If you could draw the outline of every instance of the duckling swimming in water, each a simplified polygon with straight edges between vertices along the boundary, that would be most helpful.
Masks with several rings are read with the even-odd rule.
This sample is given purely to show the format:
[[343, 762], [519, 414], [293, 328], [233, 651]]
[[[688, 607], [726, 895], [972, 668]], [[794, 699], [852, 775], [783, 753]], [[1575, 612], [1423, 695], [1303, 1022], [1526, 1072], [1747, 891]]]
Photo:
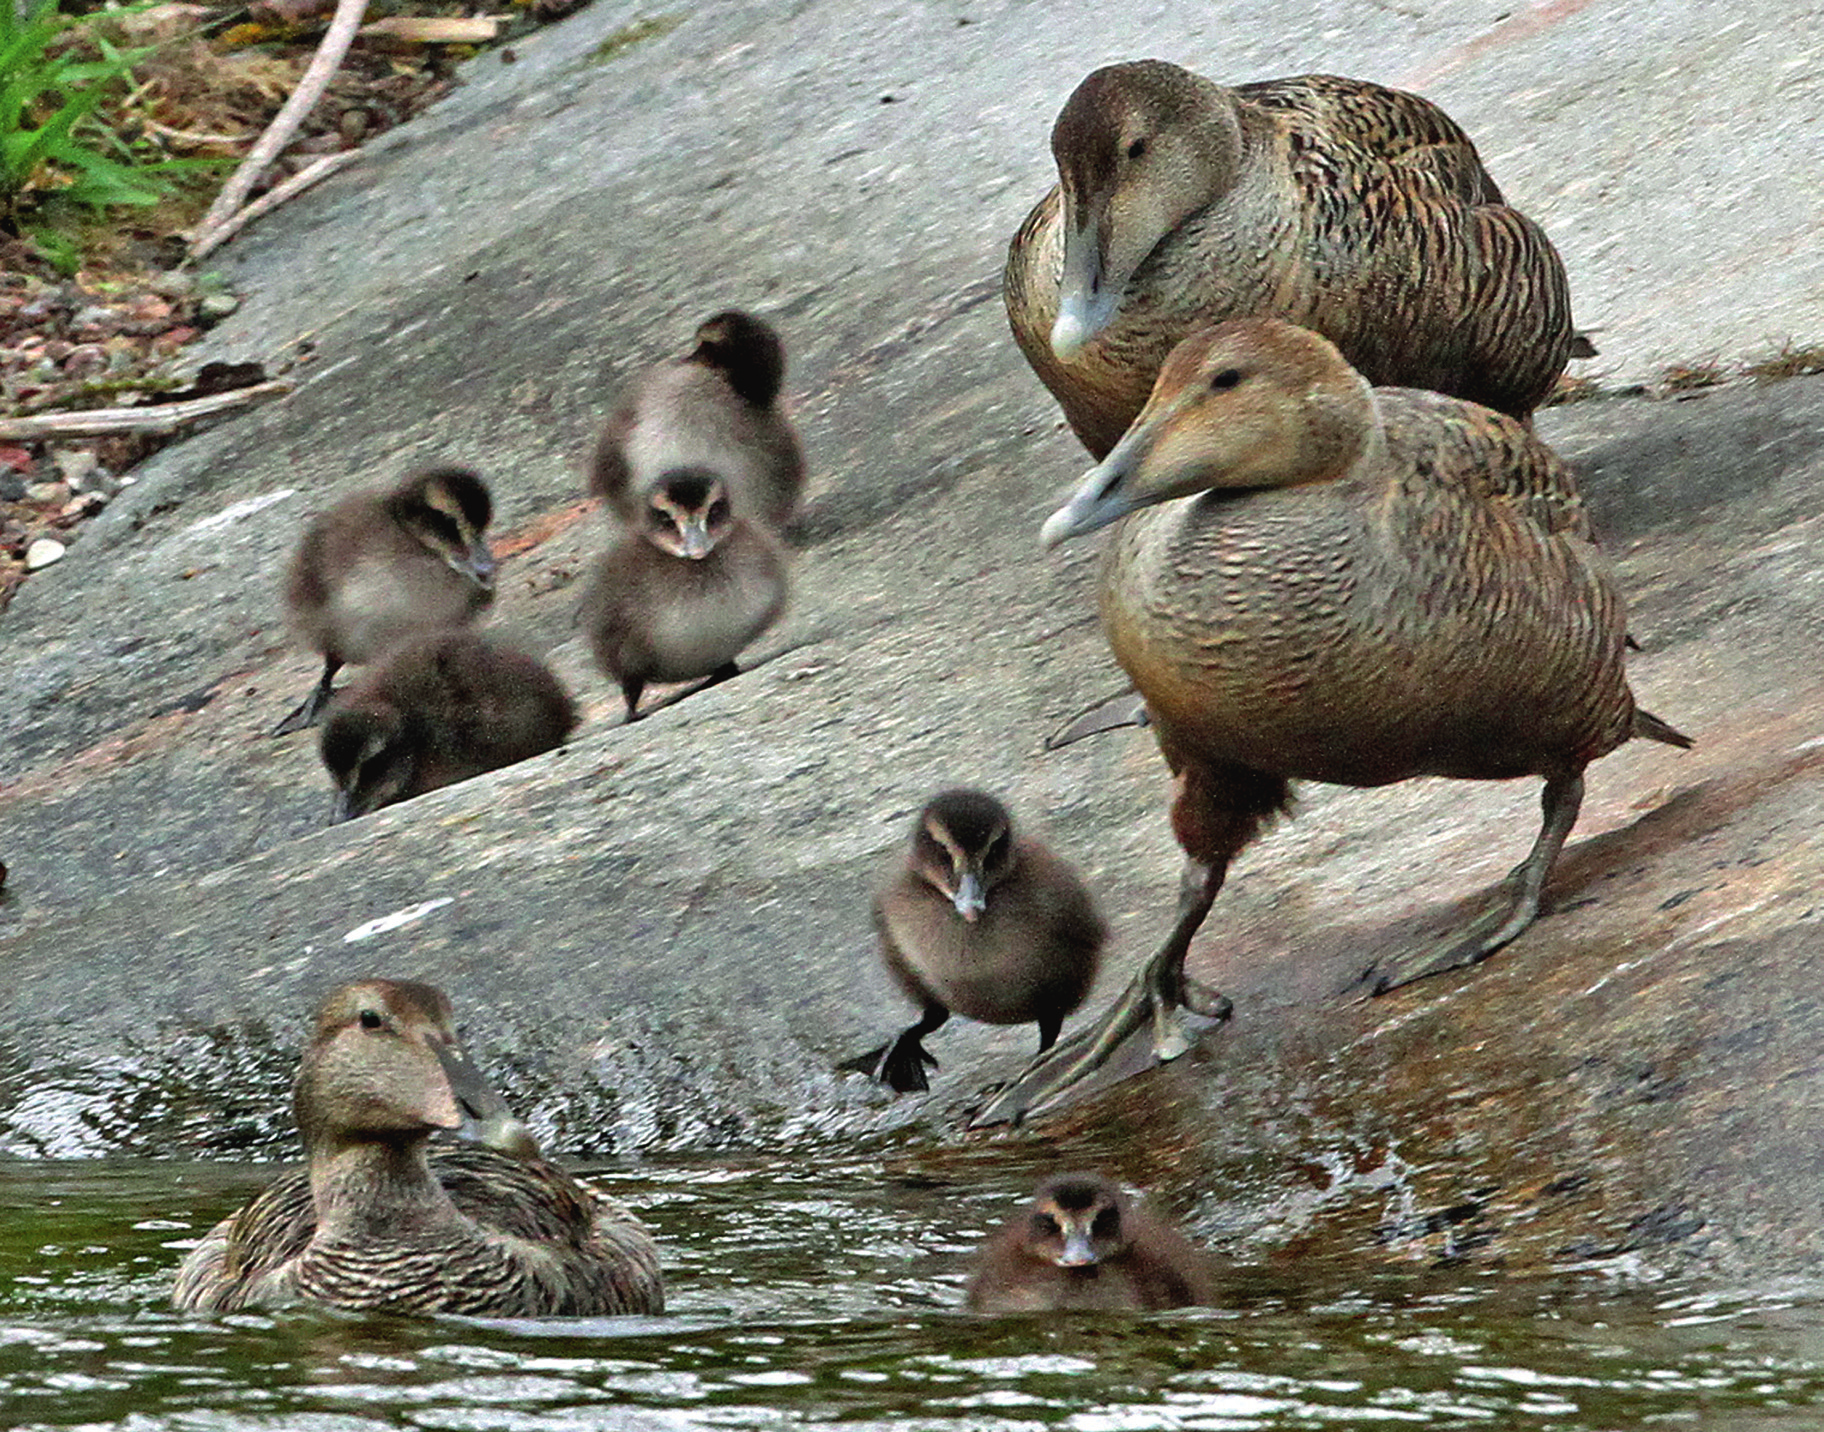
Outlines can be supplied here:
[[648, 682], [684, 682], [708, 677], [707, 685], [738, 674], [735, 657], [775, 621], [784, 608], [788, 587], [785, 552], [764, 526], [738, 515], [720, 476], [705, 468], [680, 468], [663, 474], [646, 495], [641, 524], [602, 557], [582, 605], [581, 618], [599, 665], [622, 689], [629, 722], [638, 719], [638, 702]]
[[1172, 828], [1188, 859], [1177, 925], [1137, 981], [1077, 1048], [1056, 1050], [995, 1101], [982, 1118], [1009, 1118], [1062, 1094], [1150, 1021], [1158, 1059], [1184, 1052], [1174, 1012], [1211, 1003], [1183, 974], [1183, 961], [1234, 857], [1287, 806], [1292, 779], [1372, 787], [1427, 774], [1477, 780], [1543, 777], [1543, 826], [1530, 854], [1503, 882], [1504, 900], [1443, 948], [1390, 959], [1363, 976], [1375, 993], [1483, 960], [1520, 934], [1538, 914], [1543, 886], [1579, 811], [1585, 766], [1635, 736], [1687, 747], [1690, 740], [1636, 706], [1624, 673], [1625, 605], [1568, 468], [1516, 420], [1428, 391], [1371, 388], [1325, 338], [1275, 319], [1230, 321], [1193, 335], [1171, 354], [1137, 423], [1044, 526], [1048, 546], [1123, 519], [1104, 555], [1098, 586], [1102, 621], [1114, 654], [1144, 698], [1161, 751], [1176, 778]]
[[579, 722], [575, 702], [559, 680], [541, 661], [462, 628], [420, 637], [394, 649], [373, 670], [334, 697], [322, 727], [319, 752], [340, 793], [338, 819], [351, 818], [528, 758], [561, 745]]
[[902, 1093], [929, 1088], [923, 1068], [937, 1062], [922, 1046], [922, 1037], [943, 1026], [953, 1011], [983, 1022], [997, 1024], [1038, 1023], [1041, 1053], [1054, 1045], [1064, 1019], [1081, 1005], [1094, 981], [1107, 928], [1076, 872], [1038, 841], [1015, 836], [1010, 815], [1000, 801], [982, 791], [960, 788], [940, 792], [921, 810], [909, 843], [873, 902], [881, 956], [895, 982], [922, 1011], [921, 1018], [888, 1043], [838, 1067], [864, 1073]]
[[177, 1275], [172, 1302], [181, 1309], [218, 1311], [313, 1301], [352, 1310], [497, 1316], [605, 1315], [662, 1311], [663, 1293], [655, 1248], [627, 1211], [543, 1160], [474, 1148], [428, 1152], [429, 1135], [501, 1102], [462, 1053], [447, 996], [421, 983], [371, 979], [342, 986], [321, 1005], [296, 1081], [294, 1102], [308, 1160], [314, 1218], [302, 1221], [284, 1180], [224, 1221], [187, 1255]]
[[777, 405], [787, 360], [777, 332], [762, 319], [735, 309], [713, 315], [698, 327], [693, 352], [647, 370], [610, 417], [598, 442], [589, 483], [590, 492], [603, 497], [624, 524], [637, 530], [646, 520], [646, 498], [662, 475], [678, 468], [702, 468], [723, 480], [736, 515], [779, 532], [797, 512], [804, 481], [804, 461], [794, 427]]
[[1040, 1184], [1028, 1205], [983, 1243], [965, 1291], [966, 1306], [980, 1313], [1071, 1311], [1146, 1311], [1215, 1303], [1210, 1257], [1124, 1194], [1113, 1182], [1096, 1173], [1054, 1175]]
[[481, 477], [466, 469], [440, 466], [415, 473], [389, 491], [354, 493], [320, 514], [308, 525], [288, 572], [285, 599], [289, 621], [301, 640], [324, 655], [323, 675], [313, 693], [275, 728], [276, 736], [315, 725], [333, 693], [332, 680], [343, 664], [366, 664], [407, 638], [470, 622], [493, 601], [497, 566], [483, 535], [492, 515], [491, 495]]
[[1574, 346], [1564, 264], [1542, 229], [1505, 203], [1467, 135], [1439, 108], [1420, 97], [1362, 81], [1315, 74], [1227, 88], [1165, 61], [1147, 60], [1098, 68], [1069, 96], [1051, 135], [1060, 183], [1034, 208], [1010, 245], [1003, 293], [1014, 337], [1090, 453], [1104, 458], [1143, 407], [1165, 356], [1191, 331], [1222, 319], [1260, 315], [1285, 319], [1325, 334], [1372, 384], [1432, 388], [1524, 419], [1550, 393]]

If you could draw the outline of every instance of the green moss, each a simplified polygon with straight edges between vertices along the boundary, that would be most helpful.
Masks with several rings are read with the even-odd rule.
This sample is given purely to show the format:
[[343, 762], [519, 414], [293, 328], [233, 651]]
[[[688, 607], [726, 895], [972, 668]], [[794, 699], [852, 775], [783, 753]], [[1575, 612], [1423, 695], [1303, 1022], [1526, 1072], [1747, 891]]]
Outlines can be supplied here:
[[589, 62], [593, 65], [601, 65], [612, 61], [637, 45], [665, 36], [681, 25], [686, 17], [681, 14], [667, 13], [638, 19], [610, 33], [590, 53]]

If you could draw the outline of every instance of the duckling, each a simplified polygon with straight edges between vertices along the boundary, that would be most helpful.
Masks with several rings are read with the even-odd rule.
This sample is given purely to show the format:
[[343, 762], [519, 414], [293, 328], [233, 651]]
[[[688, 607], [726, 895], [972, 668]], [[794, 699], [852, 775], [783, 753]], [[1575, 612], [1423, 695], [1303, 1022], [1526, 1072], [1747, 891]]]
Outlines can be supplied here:
[[764, 526], [733, 511], [724, 479], [704, 467], [672, 469], [660, 476], [645, 495], [641, 525], [602, 557], [580, 615], [601, 668], [622, 687], [629, 722], [639, 719], [638, 704], [647, 682], [680, 682], [706, 678], [705, 686], [738, 674], [735, 657], [778, 618], [786, 601], [788, 585], [785, 552]]
[[459, 1047], [448, 997], [431, 985], [369, 978], [342, 986], [321, 1005], [298, 1075], [293, 1098], [308, 1160], [309, 1218], [299, 1211], [296, 1179], [283, 1180], [220, 1224], [187, 1255], [177, 1274], [172, 1300], [179, 1309], [217, 1311], [312, 1301], [352, 1310], [502, 1316], [601, 1315], [662, 1311], [663, 1291], [654, 1246], [628, 1211], [536, 1156], [517, 1157], [475, 1146], [429, 1153], [429, 1135], [501, 1103]]
[[412, 474], [391, 490], [352, 494], [316, 517], [307, 528], [288, 572], [285, 599], [289, 620], [299, 637], [325, 657], [319, 686], [272, 733], [280, 736], [315, 725], [333, 693], [332, 681], [343, 664], [365, 664], [408, 637], [470, 622], [494, 600], [497, 565], [483, 536], [492, 514], [492, 498], [482, 478], [465, 468], [437, 467]]
[[1060, 181], [1034, 208], [1012, 241], [1004, 274], [1004, 297], [1014, 338], [1092, 456], [1104, 458], [1145, 404], [1161, 361], [1187, 333], [1221, 319], [1259, 315], [1287, 319], [1325, 334], [1372, 383], [1427, 388], [1470, 400], [1523, 419], [1548, 396], [1574, 347], [1568, 288], [1563, 263], [1542, 229], [1506, 203], [1466, 134], [1441, 109], [1418, 96], [1358, 80], [1315, 74], [1226, 88], [1169, 62], [1145, 60], [1096, 69], [1069, 96], [1050, 137]]
[[992, 1024], [1038, 1023], [1041, 1054], [1055, 1043], [1064, 1019], [1081, 1005], [1094, 982], [1107, 929], [1088, 891], [1072, 868], [1036, 840], [1017, 837], [1003, 803], [980, 790], [960, 788], [940, 792], [921, 810], [908, 845], [874, 899], [873, 913], [882, 959], [894, 980], [923, 1013], [893, 1040], [838, 1067], [867, 1074], [901, 1093], [928, 1089], [924, 1068], [938, 1063], [923, 1047], [921, 1038], [944, 1025], [952, 1011]]
[[777, 405], [786, 367], [784, 346], [772, 326], [749, 313], [728, 309], [704, 321], [696, 331], [696, 346], [689, 354], [655, 366], [639, 379], [608, 420], [595, 451], [589, 485], [629, 527], [638, 528], [646, 521], [646, 497], [662, 474], [682, 467], [705, 468], [724, 480], [736, 515], [780, 532], [797, 511], [804, 482], [804, 460], [794, 427]]
[[537, 755], [561, 745], [579, 722], [575, 703], [560, 681], [542, 662], [475, 633], [457, 628], [418, 638], [393, 649], [373, 670], [334, 697], [320, 735], [320, 756], [339, 790], [338, 819], [351, 818]]
[[1215, 1303], [1212, 1261], [1178, 1232], [1125, 1195], [1112, 1181], [1094, 1172], [1051, 1176], [1039, 1185], [1028, 1205], [982, 1244], [966, 1289], [966, 1306], [982, 1313], [1073, 1311], [1146, 1311]]
[[1413, 950], [1363, 974], [1373, 993], [1482, 961], [1520, 934], [1538, 915], [1544, 883], [1579, 813], [1585, 766], [1635, 736], [1687, 747], [1690, 739], [1636, 706], [1624, 672], [1625, 606], [1568, 468], [1517, 420], [1457, 399], [1414, 390], [1372, 389], [1326, 338], [1278, 320], [1235, 320], [1197, 333], [1172, 352], [1137, 423], [1043, 527], [1050, 546], [1124, 518], [1103, 558], [1098, 587], [1103, 626], [1114, 654], [1138, 689], [1176, 785], [1171, 824], [1188, 859], [1177, 925], [1140, 977], [1077, 1049], [1057, 1051], [1012, 1086], [983, 1115], [1006, 1118], [1061, 1094], [1150, 1020], [1158, 1059], [1184, 1052], [1174, 1012], [1211, 1003], [1183, 974], [1183, 961], [1235, 855], [1286, 808], [1292, 779], [1372, 787], [1425, 775], [1481, 780], [1543, 777], [1543, 824], [1530, 854], [1503, 882], [1503, 899], [1440, 950]]

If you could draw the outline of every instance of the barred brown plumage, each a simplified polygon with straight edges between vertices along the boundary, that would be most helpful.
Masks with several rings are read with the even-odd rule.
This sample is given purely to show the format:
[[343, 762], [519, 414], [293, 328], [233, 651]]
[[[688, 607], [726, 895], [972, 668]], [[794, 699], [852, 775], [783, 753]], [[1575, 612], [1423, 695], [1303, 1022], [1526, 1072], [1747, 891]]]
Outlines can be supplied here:
[[1099, 69], [1078, 85], [1059, 117], [1051, 140], [1061, 181], [1031, 212], [1009, 246], [1003, 293], [1015, 339], [1087, 448], [1100, 459], [1143, 407], [1159, 366], [1177, 342], [1206, 323], [1254, 315], [1280, 317], [1323, 333], [1371, 383], [1433, 389], [1524, 418], [1548, 396], [1573, 347], [1570, 301], [1563, 263], [1542, 229], [1506, 204], [1466, 133], [1437, 106], [1415, 95], [1352, 79], [1311, 74], [1226, 88], [1162, 60]]
[[662, 1311], [663, 1283], [652, 1241], [628, 1209], [538, 1157], [517, 1157], [471, 1145], [427, 1151], [431, 1129], [491, 1117], [503, 1107], [459, 1051], [448, 999], [430, 985], [369, 979], [340, 988], [324, 1003], [299, 1073], [296, 1103], [309, 1161], [307, 1169], [287, 1175], [217, 1226], [184, 1258], [172, 1294], [176, 1307], [210, 1312], [311, 1300], [353, 1310], [510, 1316], [605, 1315]]
[[1159, 1058], [1183, 1051], [1172, 1011], [1209, 1001], [1186, 986], [1182, 962], [1233, 857], [1286, 806], [1293, 779], [1372, 787], [1425, 775], [1479, 780], [1544, 777], [1544, 822], [1529, 857], [1505, 881], [1506, 897], [1440, 950], [1419, 950], [1363, 972], [1373, 993], [1482, 960], [1521, 933], [1538, 913], [1542, 887], [1577, 816], [1586, 765], [1636, 735], [1681, 746], [1687, 738], [1637, 709], [1624, 672], [1625, 609], [1615, 577], [1593, 540], [1571, 471], [1516, 419], [1434, 392], [1370, 387], [1326, 338], [1278, 320], [1248, 318], [1201, 330], [1172, 351], [1137, 422], [1044, 527], [1051, 544], [1123, 518], [1103, 558], [1099, 587], [1102, 621], [1114, 654], [1144, 698], [1163, 754], [1177, 779], [1172, 826], [1189, 861], [1177, 926], [1134, 985], [1077, 1047], [1061, 1048], [1003, 1094], [983, 1117], [1009, 1118], [1063, 1093], [1150, 1021]]

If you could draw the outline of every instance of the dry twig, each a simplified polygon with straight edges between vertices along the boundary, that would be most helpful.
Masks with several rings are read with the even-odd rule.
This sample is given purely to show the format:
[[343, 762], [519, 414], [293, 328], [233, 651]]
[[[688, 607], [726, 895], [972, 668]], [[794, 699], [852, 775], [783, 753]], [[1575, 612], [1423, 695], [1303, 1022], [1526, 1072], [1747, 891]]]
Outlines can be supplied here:
[[254, 405], [291, 392], [296, 385], [289, 379], [278, 379], [222, 393], [166, 404], [55, 413], [0, 419], [0, 440], [26, 441], [104, 436], [133, 432], [167, 434], [197, 419], [241, 407]]
[[220, 241], [218, 234], [238, 211], [261, 174], [290, 141], [335, 74], [354, 37], [365, 12], [366, 0], [339, 0], [332, 21], [298, 86], [225, 186], [193, 236], [190, 252], [193, 259], [210, 250]]
[[247, 224], [358, 158], [361, 152], [357, 149], [322, 156], [250, 204], [246, 205], [205, 235], [200, 231], [191, 244], [190, 258], [200, 260], [230, 239]]

